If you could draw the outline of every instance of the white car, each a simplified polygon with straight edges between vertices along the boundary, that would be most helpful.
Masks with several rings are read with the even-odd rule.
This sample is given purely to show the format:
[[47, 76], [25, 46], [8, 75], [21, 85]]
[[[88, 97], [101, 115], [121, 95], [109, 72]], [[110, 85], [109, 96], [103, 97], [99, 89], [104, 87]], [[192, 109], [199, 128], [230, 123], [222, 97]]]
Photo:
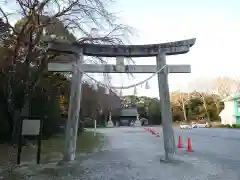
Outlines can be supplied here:
[[192, 128], [198, 128], [198, 124], [196, 123], [192, 123]]
[[210, 127], [208, 123], [209, 122], [205, 122], [197, 123], [193, 122], [192, 124], [192, 128], [206, 128]]
[[186, 123], [181, 123], [180, 125], [180, 129], [191, 129], [192, 127], [192, 126]]
[[199, 123], [197, 124], [198, 128], [208, 128], [209, 126], [210, 125], [206, 122], [207, 123]]

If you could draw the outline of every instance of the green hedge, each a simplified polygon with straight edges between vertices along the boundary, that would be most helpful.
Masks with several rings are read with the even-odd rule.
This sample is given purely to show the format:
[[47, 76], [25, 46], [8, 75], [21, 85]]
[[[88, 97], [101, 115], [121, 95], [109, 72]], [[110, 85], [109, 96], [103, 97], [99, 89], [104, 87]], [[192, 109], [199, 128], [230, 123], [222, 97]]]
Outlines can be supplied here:
[[231, 127], [233, 128], [240, 128], [240, 124], [236, 124]]
[[235, 124], [231, 126], [229, 124], [225, 125], [222, 124], [215, 127], [222, 128], [240, 128], [240, 124]]

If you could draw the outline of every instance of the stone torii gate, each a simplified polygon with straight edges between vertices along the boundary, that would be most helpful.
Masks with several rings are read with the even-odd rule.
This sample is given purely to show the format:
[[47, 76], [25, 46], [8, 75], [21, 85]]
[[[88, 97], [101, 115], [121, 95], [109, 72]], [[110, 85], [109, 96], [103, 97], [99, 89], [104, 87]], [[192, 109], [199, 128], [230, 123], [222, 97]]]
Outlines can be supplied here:
[[[165, 155], [165, 160], [171, 160], [175, 152], [175, 145], [174, 134], [172, 126], [172, 116], [169, 91], [168, 78], [168, 73], [190, 73], [191, 69], [190, 65], [166, 65], [166, 55], [175, 55], [187, 53], [195, 43], [196, 39], [189, 39], [180, 41], [159, 44], [139, 45], [111, 45], [89, 44], [69, 43], [61, 41], [55, 40], [50, 41], [48, 45], [48, 51], [56, 51], [71, 54], [76, 54], [80, 57], [76, 62], [66, 63], [58, 62], [48, 63], [48, 71], [59, 72], [72, 72], [72, 79], [70, 101], [65, 135], [66, 137], [64, 157], [63, 161], [71, 161], [75, 159], [75, 155], [77, 135], [79, 114], [81, 98], [82, 71], [89, 73], [153, 73], [158, 72], [158, 77], [159, 93], [161, 105], [161, 112], [163, 132]], [[119, 66], [107, 64], [108, 65], [84, 64], [83, 59], [85, 55], [89, 56], [108, 57], [156, 57], [156, 65], [121, 65], [121, 69]], [[160, 72], [159, 69], [163, 69]]]

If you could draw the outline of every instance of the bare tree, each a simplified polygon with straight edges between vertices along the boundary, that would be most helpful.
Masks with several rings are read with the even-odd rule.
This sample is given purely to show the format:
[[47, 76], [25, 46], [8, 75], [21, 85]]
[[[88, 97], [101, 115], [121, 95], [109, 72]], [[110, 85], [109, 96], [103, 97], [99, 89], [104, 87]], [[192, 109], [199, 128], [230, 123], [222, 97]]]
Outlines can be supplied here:
[[225, 98], [231, 94], [239, 91], [240, 89], [240, 79], [237, 77], [221, 76], [217, 76], [213, 78], [207, 77], [200, 77], [196, 79], [194, 79], [190, 84], [189, 82], [189, 87], [193, 89], [191, 90], [196, 90], [200, 92], [210, 93], [217, 94], [222, 98]]
[[183, 112], [184, 117], [184, 121], [187, 122], [187, 116], [185, 107], [187, 103], [188, 99], [188, 95], [189, 94], [185, 93], [178, 91], [177, 91], [172, 93], [171, 94], [171, 100], [173, 104], [178, 106], [182, 108], [181, 109]]
[[207, 106], [206, 101], [205, 97], [206, 98], [209, 94], [208, 93], [193, 91], [195, 92], [193, 92], [189, 95], [192, 97], [199, 97], [201, 100], [203, 104], [203, 107], [205, 111], [204, 116], [205, 116], [206, 114], [207, 118], [206, 120], [209, 125], [211, 125], [211, 122]]
[[[0, 7], [0, 11], [2, 17], [9, 26], [12, 32], [11, 43], [8, 47], [11, 52], [3, 61], [10, 62], [4, 71], [8, 75], [6, 86], [6, 101], [8, 105], [9, 118], [13, 126], [13, 137], [16, 137], [16, 128], [18, 124], [19, 115], [28, 104], [35, 87], [45, 70], [48, 62], [60, 54], [46, 53], [45, 45], [42, 40], [45, 28], [56, 25], [59, 21], [71, 32], [79, 35], [78, 40], [79, 43], [94, 43], [115, 44], [124, 43], [123, 39], [129, 35], [129, 27], [117, 23], [117, 17], [109, 11], [109, 4], [113, 2], [110, 0], [87, 0], [83, 1], [79, 0], [66, 1], [62, 0], [14, 0], [16, 1], [4, 2], [1, 6], [9, 7], [8, 11], [7, 11]], [[14, 98], [14, 89], [18, 86], [23, 88], [22, 95], [21, 93], [22, 100], [20, 104], [16, 105], [16, 101]], [[10, 23], [10, 15], [21, 17], [16, 27]], [[45, 33], [49, 34], [49, 35], [54, 33], [54, 29]], [[23, 73], [19, 76], [19, 68]], [[15, 7], [15, 9], [10, 12], [11, 8], [10, 7]], [[105, 60], [98, 58], [102, 63]]]
[[200, 96], [202, 98], [203, 104], [207, 117], [207, 121], [209, 125], [211, 125], [211, 121], [210, 118], [206, 104], [205, 96], [208, 94], [201, 93]]
[[219, 95], [221, 98], [225, 98], [231, 94], [239, 91], [240, 89], [240, 81], [236, 79], [230, 78], [232, 77], [222, 76], [224, 77], [219, 77], [214, 80], [215, 93]]

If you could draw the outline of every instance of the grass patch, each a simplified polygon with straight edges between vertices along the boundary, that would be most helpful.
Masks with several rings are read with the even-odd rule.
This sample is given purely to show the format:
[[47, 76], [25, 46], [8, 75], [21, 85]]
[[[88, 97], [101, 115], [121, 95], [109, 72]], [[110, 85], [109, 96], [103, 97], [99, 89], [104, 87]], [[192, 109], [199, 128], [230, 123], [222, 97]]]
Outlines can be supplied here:
[[[94, 149], [99, 148], [103, 145], [104, 138], [102, 134], [96, 133], [96, 135], [95, 137], [93, 132], [84, 131], [81, 135], [78, 136], [76, 147], [76, 152], [81, 153], [88, 153], [93, 151]], [[60, 152], [64, 149], [65, 143], [64, 145], [65, 137], [62, 135], [58, 135], [53, 137], [48, 140], [43, 140], [42, 143], [42, 153], [46, 153], [47, 154], [50, 152]]]
[[[0, 145], [0, 179], [18, 180], [23, 179], [28, 179], [27, 176], [35, 176], [38, 172], [33, 168], [28, 167], [28, 164], [21, 172], [16, 171], [15, 167], [9, 167], [9, 161], [16, 160], [16, 148], [5, 145]], [[65, 140], [64, 135], [57, 135], [47, 140], [42, 140], [42, 150], [41, 163], [44, 164], [50, 162], [57, 162], [62, 158], [56, 157], [51, 156], [59, 156], [52, 153], [59, 154], [64, 150], [65, 143], [64, 145]], [[96, 149], [100, 149], [104, 142], [104, 136], [97, 132], [95, 137], [93, 132], [84, 131], [81, 135], [78, 136], [76, 147], [76, 153], [91, 153]], [[22, 156], [21, 160], [26, 162], [26, 158], [29, 161], [35, 161], [37, 148], [28, 146], [23, 148]], [[53, 175], [52, 173], [59, 173], [55, 176], [59, 177], [58, 174], [66, 174], [75, 170], [71, 168], [68, 168], [64, 166], [64, 168], [59, 170], [55, 170], [50, 168], [50, 174]], [[9, 155], [9, 149], [12, 149], [12, 153]], [[79, 169], [77, 169], [77, 173], [81, 173]], [[4, 169], [4, 171], [1, 171], [1, 168]], [[45, 156], [49, 156], [48, 158]], [[4, 158], [4, 165], [3, 163]], [[33, 178], [28, 178], [31, 179]]]
[[[96, 149], [100, 149], [102, 146], [104, 142], [104, 136], [97, 132], [95, 137], [93, 132], [84, 131], [81, 135], [78, 136], [76, 147], [76, 152], [79, 153], [90, 153]], [[44, 161], [45, 157], [49, 155], [50, 157], [54, 153], [58, 155], [54, 155], [52, 156], [57, 156], [56, 159], [59, 159], [59, 155], [63, 152], [65, 145], [64, 143], [65, 139], [64, 135], [56, 135], [47, 140], [42, 140], [41, 157], [41, 161]], [[17, 147], [14, 147], [7, 144], [0, 144], [0, 171], [2, 167], [4, 170], [5, 168], [16, 164], [17, 154]], [[22, 149], [21, 158], [21, 162], [28, 162], [35, 161], [36, 158], [37, 146], [31, 146], [27, 145], [29, 146], [24, 146]]]

